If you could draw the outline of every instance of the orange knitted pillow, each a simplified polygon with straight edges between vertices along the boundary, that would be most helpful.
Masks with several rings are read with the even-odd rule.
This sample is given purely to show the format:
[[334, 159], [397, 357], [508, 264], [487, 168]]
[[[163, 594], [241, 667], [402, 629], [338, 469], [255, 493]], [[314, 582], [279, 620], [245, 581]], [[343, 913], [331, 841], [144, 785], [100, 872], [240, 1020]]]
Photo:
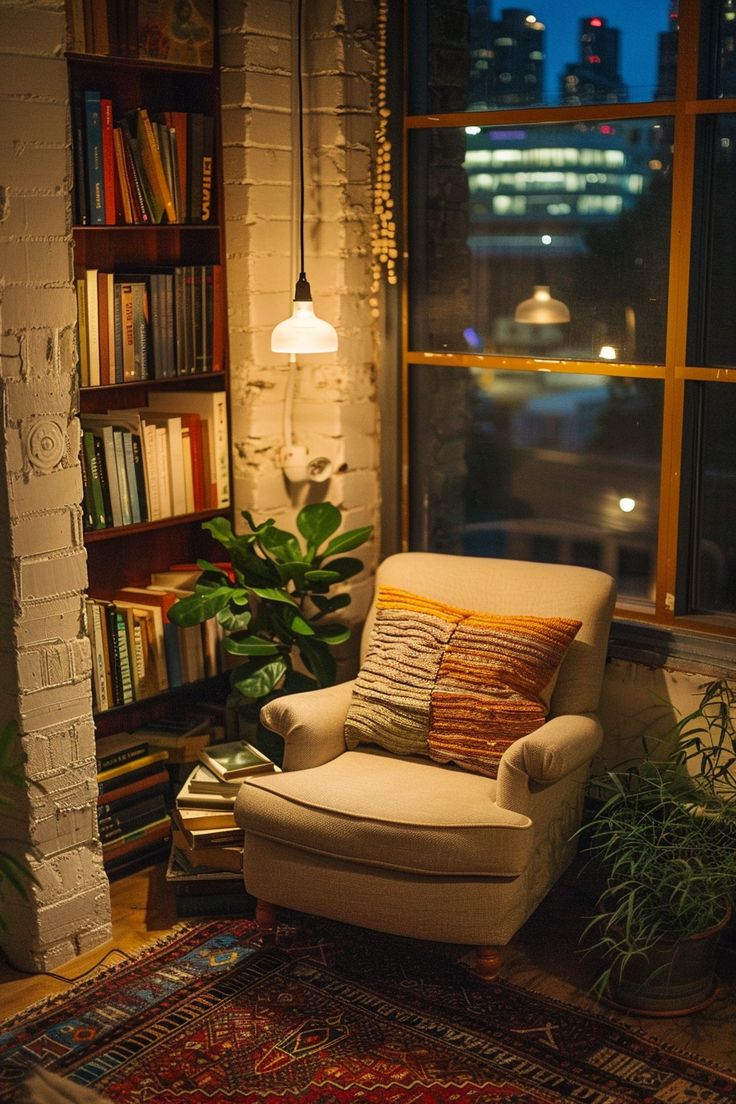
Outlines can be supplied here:
[[484, 614], [457, 608], [395, 588], [381, 587], [378, 594], [376, 618], [366, 655], [356, 682], [345, 726], [346, 745], [350, 748], [370, 742], [398, 754], [426, 755], [439, 762], [453, 762], [466, 769], [495, 777], [501, 755], [512, 742], [543, 724], [549, 711], [547, 690], [582, 622], [576, 619]]

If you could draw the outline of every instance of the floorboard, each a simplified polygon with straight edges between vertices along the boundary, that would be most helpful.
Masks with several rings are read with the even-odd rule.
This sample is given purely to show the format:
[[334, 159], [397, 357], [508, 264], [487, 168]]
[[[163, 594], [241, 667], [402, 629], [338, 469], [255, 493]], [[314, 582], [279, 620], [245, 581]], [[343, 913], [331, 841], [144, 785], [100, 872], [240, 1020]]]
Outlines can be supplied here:
[[[594, 962], [579, 952], [578, 939], [590, 901], [573, 885], [564, 883], [556, 887], [504, 952], [503, 978], [551, 997], [592, 1009], [597, 1007], [587, 994], [593, 976]], [[166, 883], [162, 864], [139, 872], [112, 884], [113, 936], [109, 943], [76, 959], [55, 972], [71, 980], [77, 979], [107, 955], [105, 965], [120, 959], [120, 951], [133, 955], [145, 946], [165, 936], [178, 924], [172, 887]], [[733, 928], [721, 951], [719, 963], [720, 992], [713, 1005], [693, 1016], [665, 1019], [630, 1017], [616, 1014], [619, 1020], [676, 1048], [736, 1071], [736, 938]], [[23, 976], [0, 963], [0, 1015], [6, 1019], [34, 1003], [64, 991], [70, 983], [43, 975]]]

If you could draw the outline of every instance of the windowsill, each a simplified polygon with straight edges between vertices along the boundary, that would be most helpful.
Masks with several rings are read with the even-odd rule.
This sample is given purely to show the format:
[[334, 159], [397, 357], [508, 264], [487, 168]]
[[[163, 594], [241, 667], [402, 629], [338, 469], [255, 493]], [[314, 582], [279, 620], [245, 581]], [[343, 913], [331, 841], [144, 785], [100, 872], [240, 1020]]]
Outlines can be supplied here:
[[611, 629], [608, 652], [609, 658], [628, 661], [657, 668], [661, 667], [716, 677], [732, 678], [736, 669], [736, 642], [728, 637], [694, 632], [683, 629], [667, 629], [629, 620], [614, 619]]

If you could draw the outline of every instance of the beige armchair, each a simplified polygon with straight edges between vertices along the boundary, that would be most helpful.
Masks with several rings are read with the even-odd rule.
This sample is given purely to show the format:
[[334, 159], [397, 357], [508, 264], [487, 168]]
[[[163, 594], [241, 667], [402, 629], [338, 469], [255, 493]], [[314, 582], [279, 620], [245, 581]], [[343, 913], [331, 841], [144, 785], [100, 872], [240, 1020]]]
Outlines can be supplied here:
[[[501, 966], [499, 947], [509, 942], [575, 856], [574, 831], [579, 827], [586, 776], [603, 735], [596, 716], [614, 600], [613, 579], [599, 571], [576, 567], [426, 553], [401, 553], [385, 560], [377, 572], [377, 586], [400, 588], [467, 609], [501, 615], [575, 618], [582, 623], [559, 668], [546, 721], [503, 751], [496, 779], [416, 755], [398, 755], [368, 744], [346, 750], [345, 727], [355, 682], [277, 699], [262, 708], [262, 723], [285, 739], [284, 772], [250, 778], [241, 788], [234, 811], [245, 831], [244, 874], [247, 890], [259, 900], [258, 918], [264, 925], [274, 924], [275, 905], [376, 930], [429, 940], [476, 946], [477, 972], [492, 978]], [[361, 657], [364, 661], [375, 615], [375, 599], [362, 636]]]

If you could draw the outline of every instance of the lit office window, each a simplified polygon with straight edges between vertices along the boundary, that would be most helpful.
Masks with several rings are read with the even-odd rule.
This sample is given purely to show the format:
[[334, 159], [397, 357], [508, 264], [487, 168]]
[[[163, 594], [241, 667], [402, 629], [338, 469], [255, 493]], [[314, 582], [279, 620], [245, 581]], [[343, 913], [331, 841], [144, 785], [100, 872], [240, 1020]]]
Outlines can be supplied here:
[[[423, 129], [410, 133], [410, 259], [411, 349], [559, 356], [598, 361], [602, 345], [616, 348], [618, 360], [656, 363], [664, 361], [671, 187], [671, 129], [664, 119], [652, 119], [505, 127]], [[567, 306], [570, 320], [538, 324], [519, 318], [518, 307], [539, 286], [549, 288], [550, 295]], [[555, 149], [569, 165], [575, 152], [577, 167], [563, 171], [530, 168], [537, 161], [550, 162]], [[504, 170], [490, 173], [485, 166], [501, 163]], [[589, 170], [592, 164], [609, 165], [606, 172]]]

